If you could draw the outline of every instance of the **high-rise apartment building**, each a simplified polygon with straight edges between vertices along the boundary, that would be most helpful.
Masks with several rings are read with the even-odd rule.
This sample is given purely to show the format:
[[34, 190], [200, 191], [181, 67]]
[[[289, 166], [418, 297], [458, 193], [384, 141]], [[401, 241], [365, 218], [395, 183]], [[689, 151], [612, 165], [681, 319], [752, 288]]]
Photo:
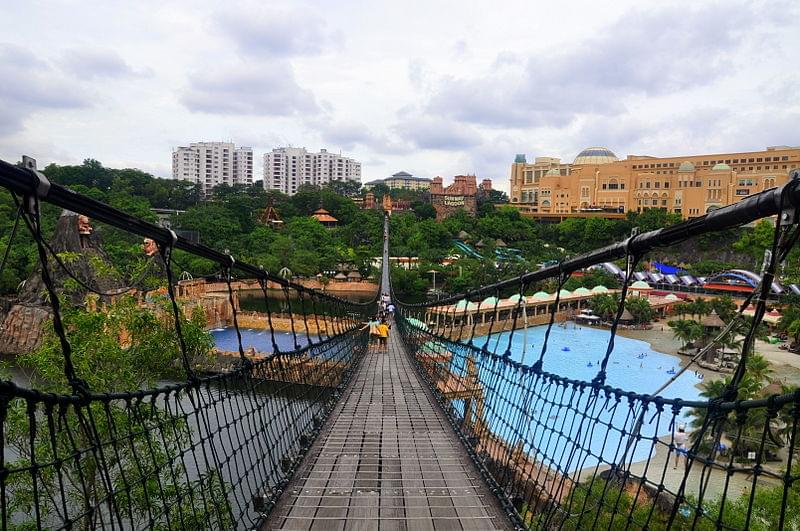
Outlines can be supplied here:
[[353, 159], [329, 152], [325, 149], [321, 149], [319, 153], [310, 153], [304, 148], [283, 147], [274, 149], [264, 155], [264, 188], [280, 191], [293, 196], [301, 185], [316, 185], [321, 186], [332, 181], [353, 181], [360, 182], [361, 176], [361, 164]]
[[685, 219], [699, 216], [718, 208], [735, 203], [751, 195], [787, 182], [790, 172], [800, 166], [800, 147], [774, 146], [761, 151], [738, 153], [660, 157], [631, 155], [620, 161], [608, 148], [596, 147], [584, 149], [571, 164], [549, 157], [536, 157], [534, 163], [528, 163], [524, 155], [518, 155], [511, 167], [510, 186], [511, 205], [520, 209], [522, 213], [541, 218], [560, 218], [572, 216], [621, 215], [626, 212], [657, 208], [679, 214]]
[[172, 159], [173, 179], [186, 180], [198, 183], [204, 196], [210, 194], [215, 186], [222, 184], [234, 185], [238, 184], [253, 185], [253, 150], [248, 147], [236, 147], [233, 143], [221, 142], [197, 142], [173, 150]]

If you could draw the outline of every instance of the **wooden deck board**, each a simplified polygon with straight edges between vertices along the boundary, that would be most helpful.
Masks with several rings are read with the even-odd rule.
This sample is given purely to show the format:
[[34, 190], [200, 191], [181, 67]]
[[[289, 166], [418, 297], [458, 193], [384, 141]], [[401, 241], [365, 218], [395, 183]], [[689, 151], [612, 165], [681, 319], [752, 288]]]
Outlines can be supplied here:
[[365, 357], [325, 428], [309, 452], [293, 480], [262, 529], [294, 529], [421, 530], [510, 529], [511, 525], [488, 490], [446, 419], [419, 378], [396, 332], [392, 330], [388, 352], [370, 351]]

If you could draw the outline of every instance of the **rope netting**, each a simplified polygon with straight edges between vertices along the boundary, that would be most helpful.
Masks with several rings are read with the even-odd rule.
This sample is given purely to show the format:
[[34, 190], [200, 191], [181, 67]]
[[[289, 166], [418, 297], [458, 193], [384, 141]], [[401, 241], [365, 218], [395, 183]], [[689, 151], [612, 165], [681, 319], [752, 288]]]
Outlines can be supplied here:
[[[35, 168], [18, 168], [0, 161], [0, 183], [16, 201], [18, 219], [7, 245], [11, 246], [19, 225], [27, 228], [38, 252], [39, 297], [48, 316], [40, 346], [16, 358], [24, 370], [13, 371], [0, 384], [0, 529], [252, 529], [269, 513], [327, 418], [368, 345], [361, 323], [376, 308], [374, 302], [354, 303], [288, 281], [229, 256], [179, 238], [172, 231], [144, 222], [47, 181]], [[148, 274], [159, 280], [159, 289], [106, 289], [77, 270], [80, 260], [53, 246], [43, 228], [41, 213], [45, 202], [146, 239]], [[178, 252], [215, 263], [221, 273], [214, 294], [199, 293], [212, 282], [179, 282], [175, 277], [187, 270], [174, 259]], [[234, 347], [219, 355], [208, 332], [210, 314], [230, 330]], [[238, 290], [248, 287], [261, 299], [263, 311], [242, 312]], [[259, 348], [245, 348], [242, 319], [263, 342]], [[79, 305], [63, 292], [67, 284], [87, 296]], [[98, 264], [103, 253], [90, 249], [86, 251]]]
[[[753, 353], [758, 328], [766, 312], [771, 286], [780, 265], [797, 241], [800, 182], [796, 174], [788, 184], [695, 219], [657, 231], [633, 235], [623, 243], [612, 245], [515, 278], [434, 302], [398, 305], [398, 328], [418, 368], [478, 466], [518, 527], [542, 529], [800, 529], [800, 442], [800, 390], [759, 395], [762, 379], [747, 375], [756, 370]], [[773, 243], [765, 254], [761, 280], [726, 327], [680, 369], [645, 370], [646, 354], [619, 353], [614, 342], [628, 302], [636, 264], [651, 250], [777, 214]], [[624, 278], [618, 291], [609, 333], [599, 342], [571, 320], [588, 302], [561, 289], [575, 271], [613, 259], [624, 260]], [[742, 337], [733, 374], [714, 387], [711, 399], [677, 397], [671, 385], [739, 324]], [[548, 278], [556, 293], [546, 298], [533, 293]], [[586, 375], [572, 378], [552, 372], [549, 367], [568, 368], [562, 372]], [[752, 320], [743, 318], [746, 307], [753, 308]], [[622, 375], [609, 385], [615, 371]], [[544, 327], [534, 334], [534, 324]]]

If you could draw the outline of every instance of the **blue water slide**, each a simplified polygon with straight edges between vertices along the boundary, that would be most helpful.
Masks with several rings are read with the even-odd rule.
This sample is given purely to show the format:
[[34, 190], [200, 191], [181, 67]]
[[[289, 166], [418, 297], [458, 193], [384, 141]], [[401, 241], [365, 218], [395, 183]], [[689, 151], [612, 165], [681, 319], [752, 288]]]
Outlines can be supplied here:
[[457, 249], [465, 254], [469, 257], [479, 259], [485, 258], [479, 253], [475, 249], [469, 245], [459, 240], [454, 240], [453, 244]]

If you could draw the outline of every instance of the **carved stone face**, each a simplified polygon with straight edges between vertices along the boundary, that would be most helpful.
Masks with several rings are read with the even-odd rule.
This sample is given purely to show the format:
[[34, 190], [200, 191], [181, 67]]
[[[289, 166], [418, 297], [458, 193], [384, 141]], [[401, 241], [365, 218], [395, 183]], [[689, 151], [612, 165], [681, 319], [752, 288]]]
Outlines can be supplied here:
[[81, 234], [90, 234], [93, 230], [91, 226], [90, 221], [88, 217], [84, 215], [80, 215], [77, 220], [78, 224], [78, 232]]
[[142, 247], [143, 252], [148, 256], [152, 256], [158, 253], [159, 249], [155, 241], [149, 238], [145, 238]]

